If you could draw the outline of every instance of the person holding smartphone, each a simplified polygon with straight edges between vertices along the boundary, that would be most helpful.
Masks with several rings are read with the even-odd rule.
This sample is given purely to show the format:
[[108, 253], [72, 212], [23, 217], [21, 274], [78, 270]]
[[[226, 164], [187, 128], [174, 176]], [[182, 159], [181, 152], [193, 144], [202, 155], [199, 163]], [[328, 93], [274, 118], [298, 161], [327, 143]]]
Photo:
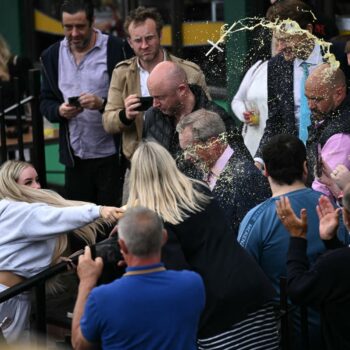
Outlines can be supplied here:
[[[148, 96], [148, 103], [152, 102], [147, 85], [147, 80], [150, 73], [157, 64], [163, 61], [172, 61], [180, 65], [186, 72], [187, 78], [190, 83], [196, 84], [202, 87], [209, 98], [209, 94], [204, 75], [199, 66], [194, 63], [174, 56], [168, 53], [160, 44], [163, 21], [158, 11], [153, 8], [147, 8], [140, 6], [129, 13], [124, 22], [124, 28], [127, 35], [127, 39], [135, 54], [135, 57], [119, 63], [113, 71], [111, 82], [108, 94], [108, 100], [103, 117], [103, 124], [106, 131], [112, 134], [122, 134], [122, 150], [127, 162], [126, 168], [129, 168], [129, 161], [142, 137], [143, 124], [144, 120], [143, 116], [143, 112], [153, 105], [147, 103], [144, 99]], [[123, 199], [127, 197], [128, 169], [125, 178], [125, 183], [123, 193]]]
[[106, 133], [102, 125], [102, 114], [105, 105], [111, 74], [116, 64], [126, 58], [123, 41], [118, 38], [104, 34], [94, 27], [94, 10], [91, 3], [80, 0], [65, 0], [61, 7], [61, 16], [65, 37], [62, 41], [57, 42], [44, 51], [41, 58], [43, 75], [41, 91], [41, 112], [50, 122], [59, 123], [59, 144], [60, 162], [66, 166], [65, 173], [65, 180], [66, 194], [69, 199], [80, 200], [97, 203], [103, 205], [120, 205], [118, 193], [120, 188], [119, 163], [118, 154], [119, 140]]

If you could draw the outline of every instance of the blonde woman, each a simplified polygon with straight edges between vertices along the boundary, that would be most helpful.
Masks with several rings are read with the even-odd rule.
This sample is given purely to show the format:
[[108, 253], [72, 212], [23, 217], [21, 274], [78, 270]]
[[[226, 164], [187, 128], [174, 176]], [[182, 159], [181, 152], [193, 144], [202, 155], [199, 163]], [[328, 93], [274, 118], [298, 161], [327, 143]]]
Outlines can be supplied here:
[[[278, 349], [278, 342], [274, 314], [271, 306], [266, 306], [267, 302], [272, 299], [274, 292], [272, 287], [258, 266], [238, 244], [223, 211], [219, 207], [216, 201], [210, 197], [210, 191], [205, 185], [182, 174], [177, 168], [174, 160], [167, 150], [158, 144], [150, 141], [141, 143], [132, 157], [130, 179], [130, 194], [127, 206], [134, 206], [135, 202], [157, 212], [163, 219], [171, 241], [174, 246], [168, 252], [175, 253], [176, 249], [180, 249], [187, 263], [189, 268], [201, 274], [206, 288], [206, 306], [201, 318], [198, 343], [199, 349], [209, 349], [213, 347], [215, 342], [219, 342], [223, 350], [228, 343], [238, 341], [242, 337], [246, 337], [249, 350], [260, 342], [262, 337], [270, 345], [269, 349]], [[245, 327], [258, 327], [260, 332], [249, 332], [249, 335], [243, 334]], [[179, 246], [174, 247], [177, 239]], [[260, 319], [259, 324], [255, 323]]]
[[[67, 246], [67, 238], [65, 233], [72, 231], [83, 238], [89, 243], [94, 242], [95, 234], [100, 224], [95, 221], [100, 218], [111, 221], [115, 221], [117, 217], [117, 208], [111, 207], [103, 207], [88, 203], [68, 201], [53, 191], [40, 189], [19, 183], [28, 178], [22, 174], [33, 168], [29, 163], [18, 161], [6, 161], [0, 169], [0, 292], [40, 272], [58, 260]], [[30, 306], [29, 293], [24, 293], [0, 304], [0, 323], [4, 322], [2, 330], [7, 341], [12, 342], [24, 337], [28, 336]]]

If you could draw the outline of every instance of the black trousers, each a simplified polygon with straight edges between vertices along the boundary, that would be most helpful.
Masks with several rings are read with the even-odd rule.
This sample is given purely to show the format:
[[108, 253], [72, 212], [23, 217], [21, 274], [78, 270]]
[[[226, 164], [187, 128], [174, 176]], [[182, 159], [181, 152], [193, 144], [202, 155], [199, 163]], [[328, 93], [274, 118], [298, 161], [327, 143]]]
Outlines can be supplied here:
[[77, 157], [74, 157], [75, 165], [73, 168], [66, 167], [65, 172], [65, 183], [66, 195], [68, 199], [85, 201], [95, 203], [99, 205], [117, 206], [121, 206], [122, 183], [120, 167], [117, 154], [111, 156], [102, 158], [86, 159], [81, 159]]

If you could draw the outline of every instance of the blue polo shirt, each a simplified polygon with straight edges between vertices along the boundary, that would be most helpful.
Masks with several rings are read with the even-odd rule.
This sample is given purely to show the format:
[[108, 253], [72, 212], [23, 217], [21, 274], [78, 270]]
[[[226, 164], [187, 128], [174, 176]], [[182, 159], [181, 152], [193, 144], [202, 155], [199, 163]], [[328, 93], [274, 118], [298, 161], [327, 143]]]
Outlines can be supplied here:
[[109, 284], [100, 286], [93, 289], [88, 298], [83, 316], [81, 320], [81, 329], [84, 336], [89, 342], [100, 342], [103, 349], [125, 350], [132, 349], [158, 349], [180, 350], [187, 349], [197, 349], [196, 340], [199, 319], [205, 303], [205, 294], [203, 281], [197, 273], [190, 271], [178, 271], [166, 270], [142, 274], [146, 270], [159, 267], [163, 264], [158, 264], [139, 267], [128, 268], [126, 272], [142, 272], [140, 274], [125, 276]]

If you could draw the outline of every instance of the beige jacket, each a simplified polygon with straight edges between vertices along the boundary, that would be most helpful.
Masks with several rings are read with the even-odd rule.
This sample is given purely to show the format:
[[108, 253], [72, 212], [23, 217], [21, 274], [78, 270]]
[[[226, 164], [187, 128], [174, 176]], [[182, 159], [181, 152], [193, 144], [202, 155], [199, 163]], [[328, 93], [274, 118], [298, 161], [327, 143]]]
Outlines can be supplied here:
[[[141, 97], [140, 84], [140, 79], [136, 56], [117, 64], [113, 72], [109, 89], [107, 102], [103, 116], [103, 126], [107, 133], [122, 133], [122, 149], [126, 158], [130, 159], [138, 145], [142, 137], [143, 123], [143, 112], [140, 112], [131, 125], [125, 125], [119, 118], [119, 112], [124, 109], [124, 99], [131, 94], [136, 94]], [[199, 66], [192, 62], [178, 58], [172, 55], [167, 54], [167, 59], [179, 64], [186, 72], [189, 83], [200, 85], [209, 97], [209, 94], [204, 75]]]

